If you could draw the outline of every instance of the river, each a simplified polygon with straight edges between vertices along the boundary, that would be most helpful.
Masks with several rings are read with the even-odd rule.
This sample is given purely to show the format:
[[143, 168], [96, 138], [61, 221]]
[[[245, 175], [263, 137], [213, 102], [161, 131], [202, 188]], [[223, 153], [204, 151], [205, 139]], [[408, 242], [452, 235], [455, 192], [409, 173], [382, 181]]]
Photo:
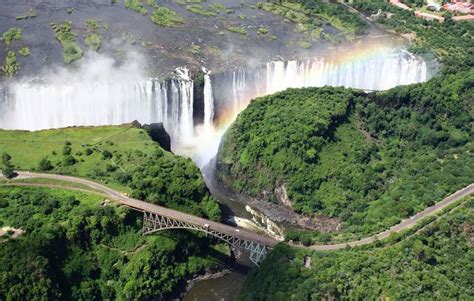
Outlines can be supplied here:
[[221, 301], [234, 300], [241, 290], [244, 282], [246, 278], [246, 273], [242, 271], [234, 271], [228, 274], [227, 274], [222, 277], [214, 279], [205, 280], [197, 282], [194, 286], [186, 295], [183, 299], [183, 301]]

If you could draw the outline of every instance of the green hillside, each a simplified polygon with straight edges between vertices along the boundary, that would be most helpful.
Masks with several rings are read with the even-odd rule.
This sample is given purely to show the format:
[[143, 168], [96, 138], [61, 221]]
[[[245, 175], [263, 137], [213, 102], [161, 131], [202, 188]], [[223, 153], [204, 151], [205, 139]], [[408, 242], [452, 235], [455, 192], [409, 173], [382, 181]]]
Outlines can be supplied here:
[[176, 156], [164, 150], [155, 142], [151, 139], [145, 130], [132, 124], [128, 124], [120, 126], [78, 127], [30, 132], [26, 131], [12, 131], [0, 130], [0, 153], [8, 153], [11, 157], [11, 163], [16, 169], [40, 171], [78, 176], [97, 180], [121, 191], [126, 192], [139, 199], [166, 206], [198, 215], [216, 219], [220, 218], [219, 208], [215, 200], [211, 197], [198, 168], [190, 159]]
[[[474, 222], [474, 203], [472, 199], [465, 206], [454, 211], [418, 232], [411, 237], [388, 248], [372, 248], [365, 250], [348, 250], [333, 252], [312, 252], [308, 250], [296, 249], [280, 244], [270, 255], [260, 269], [253, 271], [246, 283], [240, 301], [249, 301], [270, 300], [274, 301], [299, 300], [431, 300], [468, 300], [473, 297], [474, 261], [472, 229]], [[311, 257], [311, 263], [305, 268], [305, 262]]]
[[129, 209], [111, 204], [102, 205], [103, 197], [88, 194], [57, 189], [39, 188], [0, 187], [0, 227], [10, 227], [23, 230], [22, 234], [12, 239], [8, 233], [0, 237], [0, 300], [130, 300], [158, 298], [165, 299], [182, 288], [186, 279], [202, 273], [205, 269], [219, 267], [222, 254], [209, 244], [208, 239], [188, 232], [173, 231], [149, 236], [141, 236], [141, 215]]
[[[384, 92], [368, 94], [343, 88], [324, 88], [292, 89], [269, 96], [256, 99], [242, 112], [226, 134], [219, 154], [218, 175], [223, 183], [233, 190], [267, 201], [288, 205], [288, 200], [283, 200], [280, 191], [284, 188], [294, 211], [310, 216], [322, 215], [342, 220], [342, 227], [338, 233], [331, 233], [338, 240], [379, 231], [387, 228], [423, 209], [473, 181], [474, 162], [472, 152], [472, 107], [470, 103], [473, 95], [474, 71], [436, 78], [427, 83], [397, 88]], [[316, 232], [310, 234], [312, 240], [327, 240], [327, 236]], [[298, 239], [299, 234], [290, 233], [290, 239]]]

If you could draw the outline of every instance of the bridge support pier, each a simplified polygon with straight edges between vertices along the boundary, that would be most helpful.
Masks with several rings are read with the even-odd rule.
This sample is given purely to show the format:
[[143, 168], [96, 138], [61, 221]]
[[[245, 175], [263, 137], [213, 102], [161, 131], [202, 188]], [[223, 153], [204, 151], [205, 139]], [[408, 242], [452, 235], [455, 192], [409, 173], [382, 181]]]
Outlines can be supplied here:
[[250, 259], [257, 267], [264, 260], [268, 251], [266, 246], [255, 242], [224, 233], [211, 229], [209, 225], [206, 224], [202, 225], [198, 225], [182, 221], [157, 214], [148, 212], [144, 212], [143, 221], [143, 234], [146, 235], [163, 230], [174, 229], [183, 229], [200, 231], [211, 235], [228, 243], [233, 247], [242, 249], [248, 251], [250, 254]]

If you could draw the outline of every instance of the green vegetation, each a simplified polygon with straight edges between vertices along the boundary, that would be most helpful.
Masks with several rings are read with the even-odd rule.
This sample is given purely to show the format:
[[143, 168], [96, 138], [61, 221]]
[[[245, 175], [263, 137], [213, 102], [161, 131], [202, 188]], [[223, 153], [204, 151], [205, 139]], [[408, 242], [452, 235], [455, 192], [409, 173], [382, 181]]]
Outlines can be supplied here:
[[22, 48], [17, 52], [21, 55], [25, 57], [30, 55], [30, 51], [29, 47], [24, 47]]
[[94, 51], [98, 51], [100, 48], [102, 43], [101, 38], [100, 29], [101, 31], [101, 26], [100, 22], [94, 19], [89, 19], [87, 20], [86, 21], [86, 26], [87, 34], [84, 41], [85, 43], [90, 49]]
[[191, 3], [202, 3], [208, 1], [206, 0], [175, 0], [173, 1], [180, 5], [185, 5]]
[[95, 179], [119, 190], [130, 193], [134, 197], [154, 203], [163, 205], [197, 215], [211, 218], [216, 220], [220, 220], [220, 210], [215, 200], [210, 196], [198, 169], [191, 160], [175, 156], [165, 151], [154, 142], [143, 129], [128, 125], [121, 126], [86, 127], [39, 131], [35, 132], [19, 131], [0, 131], [0, 152], [6, 152], [12, 156], [11, 163], [15, 168], [25, 170], [38, 170], [40, 165], [46, 158], [52, 167], [47, 169], [54, 173], [68, 174]]
[[[321, 300], [325, 299], [342, 300], [425, 300], [431, 299], [448, 300], [469, 300], [474, 294], [472, 283], [474, 267], [471, 230], [474, 225], [474, 201], [471, 200], [466, 206], [433, 223], [409, 238], [389, 248], [374, 248], [367, 250], [347, 250], [334, 252], [315, 252], [299, 249], [293, 249], [284, 245], [277, 246], [269, 255], [261, 267], [252, 272], [246, 282], [240, 301], [278, 300]], [[310, 269], [305, 267], [305, 262], [311, 259]]]
[[[322, 23], [318, 20], [316, 18], [307, 16], [300, 8], [296, 9], [269, 2], [259, 2], [257, 5], [258, 8], [268, 12], [271, 12], [280, 16], [284, 18], [289, 21], [296, 23], [298, 26], [298, 31], [302, 32], [307, 33], [311, 36], [319, 36], [315, 33], [322, 31], [321, 27]], [[297, 3], [292, 5], [298, 5]]]
[[178, 14], [176, 12], [165, 7], [157, 7], [156, 9], [150, 17], [153, 23], [157, 25], [162, 26], [175, 27], [185, 23], [183, 18]]
[[83, 51], [76, 42], [77, 36], [76, 32], [72, 32], [72, 21], [59, 22], [61, 23], [52, 22], [51, 27], [55, 33], [57, 39], [60, 43], [63, 48], [64, 56], [64, 62], [68, 64], [80, 59], [83, 55]]
[[223, 4], [219, 3], [215, 2], [217, 3], [213, 3], [208, 6], [217, 12], [221, 12], [226, 10], [226, 8]]
[[127, 8], [143, 15], [145, 15], [149, 12], [148, 11], [145, 7], [144, 8], [143, 1], [139, 0], [124, 0], [124, 4], [126, 8]]
[[95, 195], [57, 189], [35, 188], [0, 187], [0, 224], [23, 230], [23, 234], [15, 238], [1, 237], [0, 247], [0, 300], [110, 300], [169, 299], [169, 295], [184, 285], [186, 280], [211, 268], [217, 268], [222, 254], [219, 247], [211, 248], [207, 238], [184, 231], [169, 231], [148, 236], [141, 235], [141, 214], [129, 209], [105, 203], [101, 204], [103, 198]]
[[201, 50], [201, 46], [197, 45], [191, 45], [191, 47], [190, 52], [195, 55], [199, 54]]
[[7, 45], [11, 44], [14, 40], [21, 41], [23, 37], [22, 31], [21, 29], [16, 27], [11, 27], [13, 28], [9, 28], [6, 32], [3, 32], [2, 37], [5, 44]]
[[242, 27], [235, 26], [231, 26], [227, 28], [228, 30], [232, 32], [237, 33], [244, 36], [248, 35], [248, 33], [246, 29]]
[[27, 13], [25, 15], [21, 15], [16, 17], [16, 20], [26, 20], [28, 19], [37, 17], [37, 12], [33, 9], [29, 9]]
[[305, 11], [305, 12], [320, 18], [342, 32], [348, 41], [352, 40], [357, 35], [364, 34], [367, 30], [367, 25], [363, 19], [356, 13], [347, 9], [341, 5], [328, 3], [320, 0], [297, 0], [301, 4]]
[[[340, 219], [342, 226], [336, 239], [343, 240], [362, 234], [366, 235], [386, 228], [438, 201], [460, 188], [472, 182], [474, 166], [470, 136], [472, 132], [472, 107], [469, 103], [473, 96], [474, 70], [458, 74], [435, 78], [427, 83], [397, 88], [387, 91], [367, 95], [350, 89], [330, 88], [292, 89], [266, 97], [255, 99], [231, 127], [224, 138], [219, 165], [221, 180], [234, 190], [272, 202], [283, 202], [275, 191], [284, 187], [295, 211], [309, 215], [317, 214]], [[314, 233], [315, 239], [328, 240], [328, 237]]]
[[7, 153], [3, 153], [2, 156], [2, 173], [5, 178], [9, 179], [13, 177], [14, 175], [14, 171], [13, 166], [11, 162], [11, 156]]
[[264, 35], [268, 34], [269, 30], [265, 27], [260, 27], [258, 30], [258, 32], [259, 34]]
[[306, 49], [310, 49], [312, 46], [312, 44], [306, 41], [302, 41], [299, 43], [301, 48]]
[[355, 13], [339, 5], [318, 0], [299, 0], [297, 1], [280, 1], [280, 3], [260, 2], [257, 4], [257, 8], [277, 14], [288, 20], [298, 24], [298, 30], [307, 34], [314, 39], [319, 39], [323, 30], [322, 23], [328, 23], [343, 33], [346, 39], [350, 41], [357, 35], [365, 33], [367, 29], [367, 24]]
[[217, 16], [217, 14], [216, 13], [205, 8], [202, 5], [198, 4], [192, 4], [194, 5], [190, 5], [186, 6], [186, 9], [191, 12], [205, 16], [209, 17], [212, 16]]
[[101, 45], [101, 39], [98, 35], [94, 34], [88, 34], [85, 39], [85, 43], [90, 49], [94, 51], [98, 51], [100, 49]]
[[[474, 64], [474, 49], [472, 45], [474, 29], [474, 22], [454, 22], [448, 17], [446, 21], [442, 23], [424, 20], [414, 16], [413, 12], [398, 9], [385, 1], [381, 0], [354, 0], [353, 6], [376, 15], [379, 10], [383, 13], [375, 20], [381, 25], [388, 30], [402, 34], [408, 34], [415, 37], [414, 38], [410, 47], [410, 51], [424, 56], [431, 59], [433, 56], [441, 61], [443, 70], [441, 72], [453, 73], [463, 70], [470, 70]], [[392, 14], [390, 18], [386, 17], [387, 13]]]
[[16, 55], [14, 51], [8, 51], [5, 60], [4, 64], [0, 67], [0, 71], [1, 71], [10, 78], [17, 74], [17, 73], [20, 69], [20, 63], [18, 63]]
[[101, 27], [99, 21], [98, 21], [94, 19], [89, 19], [87, 20], [86, 21], [86, 27], [87, 31], [92, 32], [97, 32], [99, 31]]

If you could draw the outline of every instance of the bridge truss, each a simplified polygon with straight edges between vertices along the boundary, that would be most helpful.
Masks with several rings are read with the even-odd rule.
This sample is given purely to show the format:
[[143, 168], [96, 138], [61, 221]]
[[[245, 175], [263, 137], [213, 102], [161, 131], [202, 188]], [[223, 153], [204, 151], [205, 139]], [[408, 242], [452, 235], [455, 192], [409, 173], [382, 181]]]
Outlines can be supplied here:
[[183, 229], [194, 230], [204, 232], [228, 243], [233, 247], [248, 251], [250, 254], [250, 259], [257, 267], [263, 261], [267, 254], [267, 246], [248, 240], [243, 239], [211, 229], [208, 225], [198, 225], [154, 213], [144, 212], [143, 221], [143, 234], [149, 234], [163, 230], [174, 229]]

